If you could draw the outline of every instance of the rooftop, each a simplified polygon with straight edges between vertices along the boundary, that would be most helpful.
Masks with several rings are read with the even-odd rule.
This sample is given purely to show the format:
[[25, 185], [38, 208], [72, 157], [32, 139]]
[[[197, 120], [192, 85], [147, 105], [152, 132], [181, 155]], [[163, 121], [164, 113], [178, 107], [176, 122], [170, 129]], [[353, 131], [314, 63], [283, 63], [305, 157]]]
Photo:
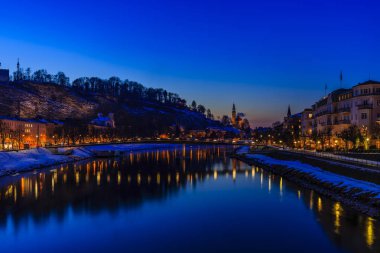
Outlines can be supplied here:
[[371, 80], [367, 80], [367, 81], [360, 83], [358, 83], [358, 84], [353, 87], [356, 87], [361, 85], [376, 84], [380, 84], [380, 81]]

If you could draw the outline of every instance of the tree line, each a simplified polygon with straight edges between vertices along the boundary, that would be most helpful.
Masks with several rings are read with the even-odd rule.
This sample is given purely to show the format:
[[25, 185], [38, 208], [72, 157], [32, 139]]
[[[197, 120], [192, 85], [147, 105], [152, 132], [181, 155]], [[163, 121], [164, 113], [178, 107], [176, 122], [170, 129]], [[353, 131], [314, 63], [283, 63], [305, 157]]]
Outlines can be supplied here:
[[115, 97], [122, 101], [125, 99], [134, 100], [141, 100], [148, 101], [175, 106], [181, 108], [187, 108], [193, 111], [201, 113], [210, 119], [214, 119], [214, 115], [212, 114], [210, 109], [206, 109], [204, 106], [193, 101], [190, 106], [187, 106], [187, 101], [175, 93], [173, 93], [161, 88], [148, 88], [140, 83], [133, 81], [127, 79], [123, 80], [118, 77], [114, 76], [108, 79], [104, 79], [97, 77], [81, 77], [76, 79], [71, 82], [68, 76], [67, 76], [61, 71], [56, 74], [49, 74], [46, 69], [42, 69], [32, 72], [30, 68], [25, 69], [19, 68], [13, 74], [10, 80], [16, 83], [25, 81], [42, 84], [46, 83], [61, 86], [69, 87], [77, 91], [85, 93], [98, 93]]

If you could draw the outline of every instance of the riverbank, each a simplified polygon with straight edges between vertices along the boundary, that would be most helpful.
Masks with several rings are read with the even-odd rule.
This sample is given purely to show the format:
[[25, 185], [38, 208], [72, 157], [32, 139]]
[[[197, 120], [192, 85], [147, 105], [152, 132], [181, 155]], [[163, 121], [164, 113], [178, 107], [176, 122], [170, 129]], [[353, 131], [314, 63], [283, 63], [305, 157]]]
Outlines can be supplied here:
[[0, 152], [0, 177], [25, 172], [41, 169], [52, 166], [88, 159], [96, 157], [98, 152], [118, 152], [118, 153], [158, 149], [180, 147], [180, 144], [114, 144], [110, 145], [97, 145], [80, 147], [66, 148], [53, 148], [55, 149], [40, 148], [28, 150], [8, 152]]
[[[249, 164], [261, 167], [271, 172], [282, 176], [288, 180], [298, 184], [303, 187], [314, 190], [319, 193], [329, 197], [344, 204], [373, 217], [380, 217], [380, 185], [376, 183], [336, 173], [339, 169], [333, 172], [317, 166], [309, 161], [303, 160], [293, 160], [284, 158], [285, 154], [276, 155], [276, 152], [271, 153], [259, 154], [250, 153], [248, 147], [238, 149], [235, 154], [235, 157]], [[356, 175], [360, 178], [363, 173], [368, 173], [368, 171], [358, 170]], [[354, 170], [349, 165], [346, 170]], [[338, 167], [344, 166], [343, 164], [339, 164]], [[335, 166], [330, 164], [330, 167]], [[376, 181], [379, 175], [377, 175]]]

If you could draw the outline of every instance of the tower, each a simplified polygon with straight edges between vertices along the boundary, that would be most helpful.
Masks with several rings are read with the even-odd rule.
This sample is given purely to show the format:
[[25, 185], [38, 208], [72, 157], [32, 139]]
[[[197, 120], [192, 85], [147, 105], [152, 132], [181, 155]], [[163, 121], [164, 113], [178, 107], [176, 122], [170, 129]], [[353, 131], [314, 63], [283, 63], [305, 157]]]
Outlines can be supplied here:
[[233, 126], [236, 126], [236, 115], [237, 117], [236, 112], [236, 108], [234, 103], [233, 102], [232, 113], [231, 122]]
[[16, 71], [14, 75], [14, 80], [17, 81], [18, 81], [22, 79], [22, 76], [20, 66], [19, 59], [17, 60]]
[[288, 105], [287, 117], [289, 118], [291, 116], [291, 112], [290, 105]]

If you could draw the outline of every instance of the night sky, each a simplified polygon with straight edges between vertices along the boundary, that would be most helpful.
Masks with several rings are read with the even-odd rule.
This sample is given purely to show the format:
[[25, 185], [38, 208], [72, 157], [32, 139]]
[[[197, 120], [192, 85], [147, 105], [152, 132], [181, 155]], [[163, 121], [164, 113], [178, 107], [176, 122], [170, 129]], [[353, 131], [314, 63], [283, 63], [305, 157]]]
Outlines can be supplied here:
[[123, 79], [135, 80], [147, 86], [160, 87], [178, 93], [189, 101], [193, 99], [209, 108], [217, 115], [229, 114], [234, 100], [239, 111], [246, 113], [253, 126], [268, 125], [284, 116], [289, 103], [294, 113], [303, 110], [324, 95], [324, 87], [326, 83], [330, 91], [339, 87], [339, 73], [343, 71], [343, 86], [348, 87], [368, 79], [380, 80], [380, 1], [350, 0], [309, 0], [223, 1], [219, 0], [165, 1], [154, 0], [122, 1], [111, 0], [103, 1], [76, 0], [56, 1], [9, 1], [0, 2], [0, 59], [2, 66], [14, 70], [18, 56], [23, 68], [30, 66], [33, 70], [44, 68], [53, 73], [61, 70], [74, 79], [81, 76], [97, 76], [105, 78], [115, 75]]

